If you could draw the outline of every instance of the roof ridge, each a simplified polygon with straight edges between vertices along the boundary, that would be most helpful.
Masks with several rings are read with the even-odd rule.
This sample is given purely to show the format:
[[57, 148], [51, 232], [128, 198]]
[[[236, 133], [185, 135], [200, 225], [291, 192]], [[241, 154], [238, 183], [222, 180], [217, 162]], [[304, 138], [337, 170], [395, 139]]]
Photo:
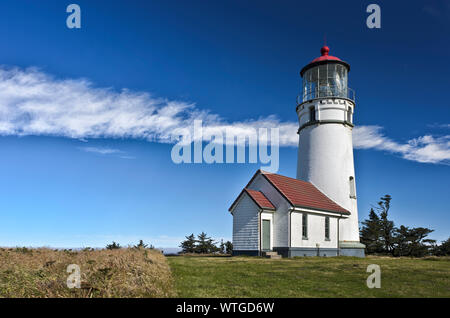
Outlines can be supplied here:
[[260, 169], [260, 170], [262, 174], [275, 175], [290, 179], [296, 181], [307, 183], [311, 184], [311, 185], [315, 186], [315, 185], [308, 181], [303, 180], [294, 178], [287, 176], [275, 173], [267, 172]]

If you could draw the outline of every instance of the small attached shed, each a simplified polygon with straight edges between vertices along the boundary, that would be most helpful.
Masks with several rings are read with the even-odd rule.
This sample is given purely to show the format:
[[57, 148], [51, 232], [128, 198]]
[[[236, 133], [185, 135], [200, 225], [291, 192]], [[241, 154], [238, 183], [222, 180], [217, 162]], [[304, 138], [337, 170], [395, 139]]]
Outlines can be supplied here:
[[301, 256], [339, 256], [339, 220], [348, 218], [350, 212], [338, 205], [313, 185], [308, 182], [258, 170], [247, 185], [241, 192], [231, 206], [229, 210], [233, 216], [233, 255], [262, 255], [266, 252], [276, 252], [284, 257]]

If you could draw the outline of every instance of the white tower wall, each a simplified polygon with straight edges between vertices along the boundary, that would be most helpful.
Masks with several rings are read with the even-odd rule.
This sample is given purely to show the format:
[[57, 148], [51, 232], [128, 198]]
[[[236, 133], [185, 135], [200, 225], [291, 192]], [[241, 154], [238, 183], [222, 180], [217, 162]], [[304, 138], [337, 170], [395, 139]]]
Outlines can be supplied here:
[[[339, 98], [321, 98], [300, 104], [297, 108], [300, 126], [299, 131], [299, 143], [298, 156], [297, 179], [305, 180], [313, 184], [331, 199], [351, 212], [349, 219], [340, 219], [339, 234], [339, 241], [359, 242], [358, 216], [356, 194], [356, 185], [352, 187], [350, 183], [355, 181], [352, 136], [352, 116], [354, 108], [354, 103], [347, 99]], [[315, 120], [311, 121], [310, 112], [311, 107], [315, 107]], [[349, 181], [351, 176], [354, 181]]]

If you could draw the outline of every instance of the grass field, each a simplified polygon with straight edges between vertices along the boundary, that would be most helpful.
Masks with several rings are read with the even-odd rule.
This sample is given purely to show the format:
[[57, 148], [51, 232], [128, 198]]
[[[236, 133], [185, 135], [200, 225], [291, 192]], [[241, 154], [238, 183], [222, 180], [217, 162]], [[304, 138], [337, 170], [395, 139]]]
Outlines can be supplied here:
[[[130, 248], [111, 250], [67, 251], [46, 249], [28, 249], [24, 248], [10, 249], [1, 248], [0, 253], [0, 297], [170, 297], [175, 295], [171, 273], [165, 257], [160, 252], [155, 250]], [[69, 289], [66, 284], [69, 274], [66, 267], [70, 264], [76, 264], [80, 266], [81, 282], [81, 288]]]
[[[274, 260], [255, 257], [195, 256], [180, 256], [164, 257], [159, 251], [147, 249], [126, 248], [114, 250], [89, 250], [79, 251], [42, 249], [8, 248], [0, 248], [0, 297], [257, 297], [450, 297], [450, 258], [427, 258], [421, 259], [374, 257], [368, 257], [364, 259], [343, 257], [321, 258], [306, 257], [302, 258]], [[368, 264], [377, 264], [381, 266], [381, 289], [369, 289], [366, 285], [366, 280], [369, 274], [366, 270]], [[80, 265], [81, 275], [81, 288], [68, 288], [66, 283], [69, 275], [66, 268], [70, 264]]]
[[[208, 257], [174, 256], [168, 259], [175, 281], [176, 292], [179, 297], [450, 297], [450, 258], [431, 258], [418, 259], [379, 257], [355, 258], [345, 257], [315, 258], [311, 257], [275, 260], [252, 257]], [[378, 264], [381, 268], [381, 289], [369, 289], [366, 284], [367, 277], [371, 274], [366, 271], [368, 264]]]

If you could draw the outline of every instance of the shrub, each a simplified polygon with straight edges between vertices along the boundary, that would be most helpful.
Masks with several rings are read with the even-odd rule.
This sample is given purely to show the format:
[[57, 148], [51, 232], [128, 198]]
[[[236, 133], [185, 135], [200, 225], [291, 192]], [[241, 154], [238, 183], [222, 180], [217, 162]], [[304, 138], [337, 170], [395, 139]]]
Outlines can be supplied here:
[[114, 240], [111, 244], [106, 245], [106, 249], [110, 250], [119, 249], [121, 248], [120, 244], [115, 242]]

